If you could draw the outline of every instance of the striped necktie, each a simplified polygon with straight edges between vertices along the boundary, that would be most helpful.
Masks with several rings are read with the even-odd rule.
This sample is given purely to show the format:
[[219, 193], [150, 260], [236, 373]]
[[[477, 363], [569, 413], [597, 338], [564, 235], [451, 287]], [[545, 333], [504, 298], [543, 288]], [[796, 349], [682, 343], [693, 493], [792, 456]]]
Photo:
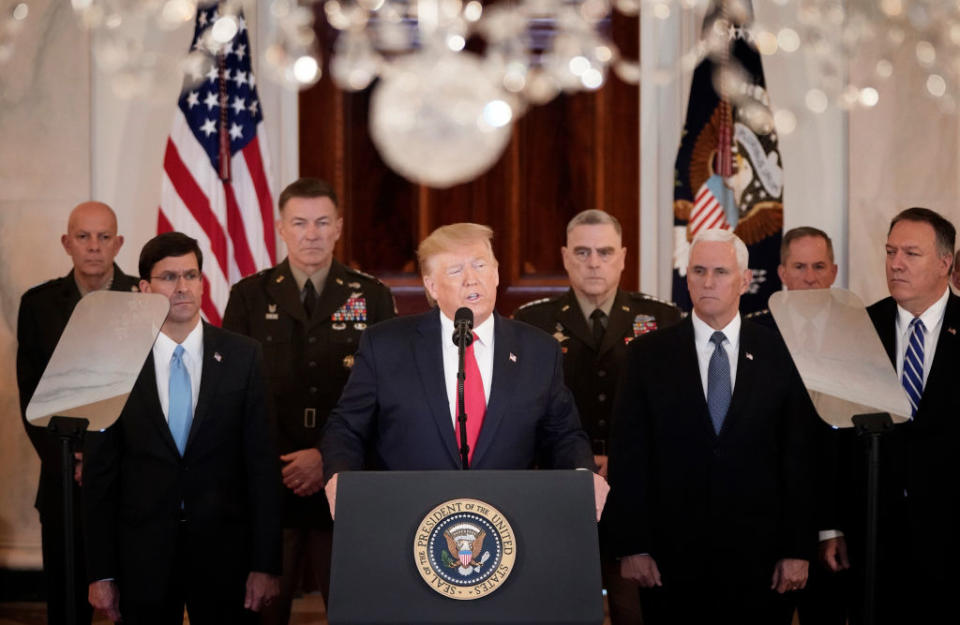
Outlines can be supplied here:
[[902, 383], [911, 405], [911, 415], [915, 417], [923, 390], [924, 340], [925, 326], [919, 317], [915, 317], [910, 324], [911, 331], [909, 337], [903, 365]]

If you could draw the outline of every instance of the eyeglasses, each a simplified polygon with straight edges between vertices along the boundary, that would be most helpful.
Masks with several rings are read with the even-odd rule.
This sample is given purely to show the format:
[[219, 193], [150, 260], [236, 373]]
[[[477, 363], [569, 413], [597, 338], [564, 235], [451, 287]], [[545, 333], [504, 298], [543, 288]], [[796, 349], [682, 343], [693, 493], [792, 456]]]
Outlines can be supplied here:
[[180, 273], [174, 272], [165, 272], [158, 275], [151, 276], [151, 280], [158, 280], [164, 283], [172, 285], [176, 284], [181, 278], [187, 282], [195, 282], [201, 280], [202, 274], [197, 270], [188, 270]]

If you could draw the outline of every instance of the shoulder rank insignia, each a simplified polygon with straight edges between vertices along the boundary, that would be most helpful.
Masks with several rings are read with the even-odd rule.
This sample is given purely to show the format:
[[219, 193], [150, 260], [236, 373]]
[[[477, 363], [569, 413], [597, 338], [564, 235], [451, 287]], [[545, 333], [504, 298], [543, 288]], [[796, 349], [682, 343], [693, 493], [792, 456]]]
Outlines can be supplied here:
[[658, 326], [655, 317], [648, 315], [638, 315], [634, 318], [633, 327], [633, 333], [634, 337], [656, 330]]
[[277, 304], [268, 304], [268, 311], [265, 315], [265, 319], [270, 320], [276, 320], [280, 317], [277, 312]]
[[353, 293], [344, 304], [332, 314], [331, 319], [335, 322], [367, 322], [367, 306], [366, 301], [361, 293]]

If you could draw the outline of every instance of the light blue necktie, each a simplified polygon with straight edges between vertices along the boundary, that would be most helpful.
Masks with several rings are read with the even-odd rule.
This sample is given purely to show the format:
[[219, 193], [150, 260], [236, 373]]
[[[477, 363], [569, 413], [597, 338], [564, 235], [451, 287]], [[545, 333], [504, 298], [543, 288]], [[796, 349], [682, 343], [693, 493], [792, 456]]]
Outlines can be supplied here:
[[183, 345], [177, 345], [172, 356], [170, 364], [168, 417], [169, 428], [181, 456], [184, 452], [192, 420], [192, 391], [190, 378], [182, 358], [184, 351]]
[[710, 341], [715, 344], [715, 349], [709, 360], [707, 382], [707, 404], [715, 432], [719, 434], [721, 429], [731, 401], [731, 386], [730, 367], [727, 354], [722, 344], [726, 338], [722, 332], [717, 331], [712, 334]]
[[910, 324], [912, 331], [909, 336], [907, 348], [905, 354], [903, 368], [902, 383], [911, 404], [911, 415], [915, 417], [923, 389], [924, 345], [924, 333], [925, 327], [918, 316], [912, 320]]

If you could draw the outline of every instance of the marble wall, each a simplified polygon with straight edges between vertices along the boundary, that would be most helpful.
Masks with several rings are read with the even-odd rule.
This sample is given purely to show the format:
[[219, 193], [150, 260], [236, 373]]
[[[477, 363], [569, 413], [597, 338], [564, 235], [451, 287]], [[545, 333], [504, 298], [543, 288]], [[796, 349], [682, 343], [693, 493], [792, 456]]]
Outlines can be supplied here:
[[[180, 77], [173, 72], [160, 77], [145, 97], [132, 100], [117, 97], [108, 78], [91, 60], [96, 39], [80, 28], [69, 3], [56, 0], [31, 0], [29, 18], [17, 39], [15, 56], [0, 68], [0, 312], [0, 568], [40, 568], [40, 527], [33, 503], [40, 465], [20, 422], [15, 367], [17, 311], [20, 297], [27, 288], [70, 271], [71, 263], [59, 242], [70, 209], [82, 200], [95, 199], [109, 203], [118, 213], [119, 229], [127, 239], [116, 260], [129, 273], [135, 273], [140, 246], [155, 234], [161, 175], [162, 156], [180, 86]], [[263, 107], [275, 187], [297, 176], [297, 96], [264, 79], [257, 61], [258, 88]], [[158, 52], [178, 57], [186, 51], [192, 35], [192, 24], [172, 32], [144, 34], [144, 43]], [[245, 12], [254, 51], [270, 27], [268, 3], [246, 2]]]

